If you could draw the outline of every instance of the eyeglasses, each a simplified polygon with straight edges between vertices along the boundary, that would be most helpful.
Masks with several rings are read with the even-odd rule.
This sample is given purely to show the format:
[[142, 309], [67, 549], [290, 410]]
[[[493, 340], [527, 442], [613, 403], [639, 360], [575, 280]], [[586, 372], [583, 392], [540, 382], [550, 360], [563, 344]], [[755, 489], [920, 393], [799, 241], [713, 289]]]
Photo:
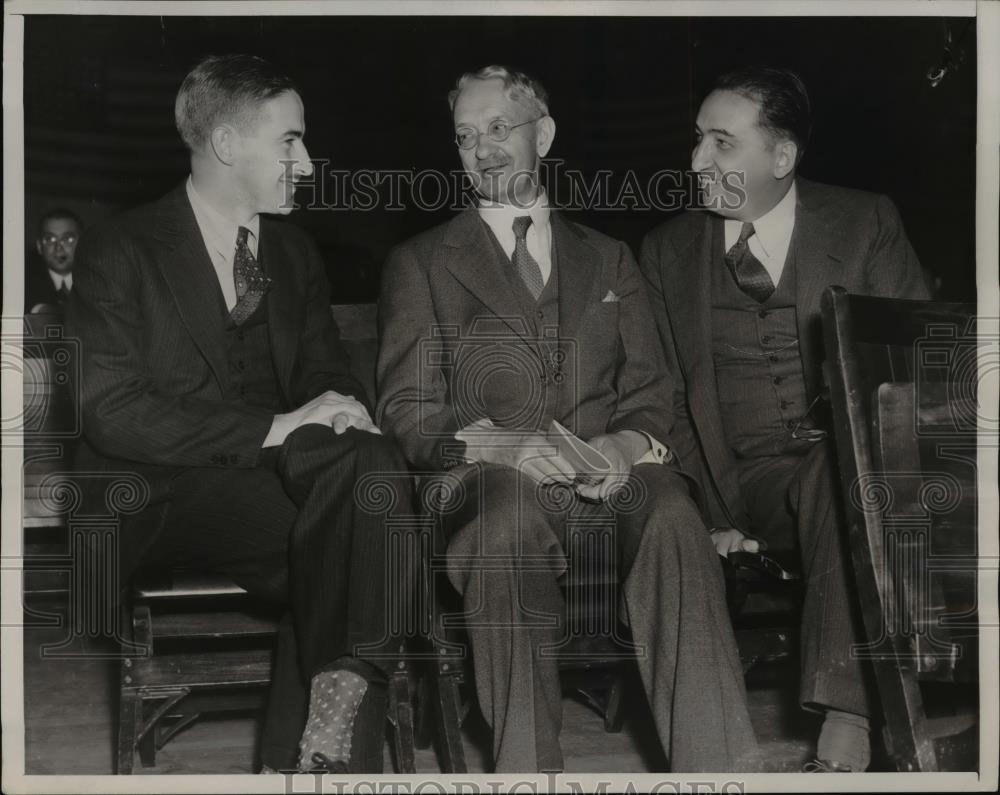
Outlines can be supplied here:
[[[486, 134], [489, 139], [495, 142], [502, 142], [508, 139], [512, 131], [517, 128], [535, 122], [542, 116], [513, 125], [502, 119], [497, 119], [489, 123]], [[479, 138], [483, 133], [472, 127], [461, 127], [456, 130], [455, 142], [460, 149], [466, 150], [474, 148], [478, 145]]]
[[41, 236], [41, 243], [45, 246], [53, 246], [57, 243], [60, 242], [68, 246], [74, 245], [78, 239], [78, 235], [75, 233], [66, 233], [60, 236], [50, 233]]

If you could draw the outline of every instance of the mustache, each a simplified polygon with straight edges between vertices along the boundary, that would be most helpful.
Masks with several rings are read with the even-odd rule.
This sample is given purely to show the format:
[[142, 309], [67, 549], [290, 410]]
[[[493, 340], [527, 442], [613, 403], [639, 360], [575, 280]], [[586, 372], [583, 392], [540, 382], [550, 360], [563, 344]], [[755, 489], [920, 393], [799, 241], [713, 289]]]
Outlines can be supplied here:
[[497, 158], [481, 162], [476, 165], [477, 170], [482, 171], [505, 166], [509, 164], [510, 160], [506, 158]]

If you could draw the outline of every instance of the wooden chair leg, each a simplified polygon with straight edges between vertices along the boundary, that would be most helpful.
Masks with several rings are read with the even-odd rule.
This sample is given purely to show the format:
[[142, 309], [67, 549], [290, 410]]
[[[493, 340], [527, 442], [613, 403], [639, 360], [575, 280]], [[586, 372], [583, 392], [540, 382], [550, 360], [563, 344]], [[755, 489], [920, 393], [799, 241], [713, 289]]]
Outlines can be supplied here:
[[142, 718], [141, 710], [142, 704], [138, 694], [133, 691], [121, 690], [120, 697], [118, 724], [116, 767], [116, 775], [130, 775], [133, 771], [136, 740]]
[[619, 670], [614, 675], [607, 694], [607, 699], [604, 711], [604, 723], [605, 731], [609, 733], [618, 733], [622, 731], [624, 724], [623, 696], [625, 685], [624, 678]]
[[461, 724], [462, 710], [459, 686], [462, 674], [440, 670], [440, 663], [435, 670], [436, 707], [435, 712], [438, 736], [440, 740], [440, 765], [443, 773], [466, 773], [467, 769], [461, 735]]
[[429, 748], [433, 741], [433, 722], [435, 711], [432, 701], [431, 675], [427, 673], [421, 673], [418, 677], [416, 698], [414, 740], [415, 748], [423, 750]]
[[390, 679], [389, 688], [389, 706], [393, 731], [393, 739], [396, 774], [416, 773], [415, 764], [414, 726], [413, 711], [409, 693], [409, 672], [405, 668], [394, 672]]
[[157, 725], [147, 729], [138, 742], [138, 749], [141, 765], [146, 768], [155, 767], [156, 762], [157, 738]]

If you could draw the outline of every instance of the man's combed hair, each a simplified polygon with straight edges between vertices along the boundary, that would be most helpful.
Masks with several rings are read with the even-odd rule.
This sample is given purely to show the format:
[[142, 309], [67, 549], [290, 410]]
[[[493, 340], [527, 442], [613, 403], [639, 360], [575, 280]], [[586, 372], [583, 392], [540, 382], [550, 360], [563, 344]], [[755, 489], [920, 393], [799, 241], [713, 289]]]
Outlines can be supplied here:
[[78, 229], [82, 229], [82, 224], [79, 218], [74, 212], [67, 208], [63, 207], [57, 207], [47, 211], [39, 220], [37, 234], [40, 238], [44, 232], [44, 227], [47, 222], [51, 220], [69, 220], [75, 223]]
[[764, 66], [749, 66], [726, 73], [715, 82], [714, 89], [731, 91], [759, 104], [760, 108], [759, 125], [776, 138], [789, 137], [797, 144], [799, 158], [805, 150], [811, 131], [811, 109], [807, 90], [801, 78], [791, 70]]
[[220, 56], [209, 56], [198, 63], [185, 78], [178, 92], [175, 104], [175, 123], [182, 138], [190, 151], [196, 151], [203, 147], [213, 128], [221, 122], [230, 122], [242, 130], [248, 129], [256, 121], [262, 103], [285, 92], [298, 90], [293, 81], [287, 76], [279, 72], [267, 61], [259, 57], [242, 54], [232, 54]]
[[549, 116], [548, 95], [541, 83], [525, 73], [500, 65], [490, 65], [473, 72], [464, 73], [448, 96], [449, 106], [453, 112], [458, 95], [470, 80], [487, 80], [497, 78], [501, 79], [507, 97], [526, 106], [540, 116]]

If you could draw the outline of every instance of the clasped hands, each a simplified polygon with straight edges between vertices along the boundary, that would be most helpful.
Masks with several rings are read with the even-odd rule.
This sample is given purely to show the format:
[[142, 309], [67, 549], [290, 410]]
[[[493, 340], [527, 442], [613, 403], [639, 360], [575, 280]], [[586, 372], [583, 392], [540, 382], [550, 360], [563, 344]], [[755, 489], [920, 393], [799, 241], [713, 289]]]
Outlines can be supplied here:
[[381, 434], [380, 430], [373, 422], [365, 406], [355, 398], [329, 390], [291, 412], [275, 415], [271, 428], [262, 446], [264, 448], [282, 445], [287, 436], [300, 426], [308, 424], [318, 424], [333, 428], [336, 434], [340, 434], [352, 427], [362, 431]]
[[649, 450], [649, 440], [637, 431], [626, 430], [600, 435], [587, 440], [589, 444], [603, 454], [611, 464], [611, 471], [598, 482], [590, 483], [577, 482], [577, 474], [570, 463], [558, 453], [553, 443], [540, 433], [494, 430], [492, 423], [483, 420], [456, 434], [456, 438], [466, 443], [466, 455], [470, 460], [506, 466], [517, 470], [540, 484], [573, 486], [578, 495], [586, 500], [605, 501], [626, 483], [634, 462]]

